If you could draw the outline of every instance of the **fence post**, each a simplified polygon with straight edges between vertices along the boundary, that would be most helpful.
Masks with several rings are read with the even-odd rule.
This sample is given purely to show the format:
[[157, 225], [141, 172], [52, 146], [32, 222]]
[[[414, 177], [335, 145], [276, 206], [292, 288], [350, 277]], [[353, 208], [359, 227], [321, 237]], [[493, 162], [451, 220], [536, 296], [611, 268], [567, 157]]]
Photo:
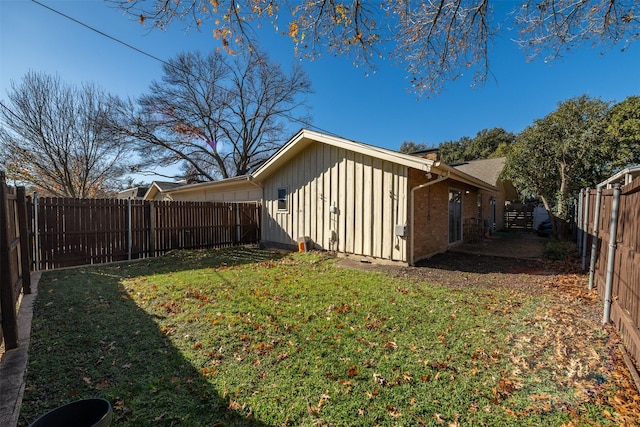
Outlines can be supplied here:
[[38, 196], [35, 191], [33, 194], [33, 221], [32, 226], [34, 234], [33, 241], [34, 271], [38, 271], [41, 269], [40, 262], [40, 244], [39, 221], [39, 215]]
[[597, 246], [599, 230], [600, 214], [600, 208], [602, 193], [602, 187], [598, 185], [596, 195], [596, 201], [594, 211], [594, 222], [592, 236], [590, 267], [589, 268], [589, 283], [588, 288], [589, 290], [593, 289], [594, 280], [595, 272], [595, 264], [597, 257]]
[[155, 202], [152, 201], [148, 202], [149, 212], [149, 228], [148, 226], [149, 234], [149, 257], [156, 257], [156, 232], [157, 222], [155, 206]]
[[613, 197], [611, 212], [610, 235], [609, 241], [607, 263], [606, 278], [604, 299], [603, 320], [603, 324], [607, 324], [610, 320], [610, 316], [612, 297], [613, 278], [617, 236], [617, 229], [619, 204], [621, 189], [621, 185], [618, 183], [614, 184]]
[[20, 240], [20, 246], [21, 270], [23, 289], [24, 294], [31, 294], [31, 289], [30, 285], [31, 281], [30, 271], [31, 267], [30, 256], [30, 232], [28, 224], [27, 203], [25, 186], [16, 188], [16, 196], [18, 220], [18, 225]]
[[18, 348], [18, 336], [16, 304], [14, 285], [12, 278], [16, 277], [10, 258], [11, 240], [11, 236], [9, 236], [9, 221], [14, 219], [9, 217], [8, 194], [8, 190], [5, 179], [5, 173], [0, 171], [0, 273], [0, 299], [2, 318], [2, 327], [5, 346], [6, 350]]
[[583, 212], [583, 217], [582, 244], [581, 242], [582, 250], [582, 271], [586, 270], [587, 264], [587, 253], [588, 255], [587, 245], [589, 233], [588, 232], [589, 212], [589, 208], [590, 188], [586, 188], [584, 193]]
[[584, 189], [581, 189], [578, 198], [578, 204], [574, 221], [574, 223], [576, 226], [576, 244], [578, 245], [578, 249], [579, 255], [582, 255], [582, 213], [582, 205], [584, 201]]
[[235, 244], [241, 242], [241, 220], [240, 216], [239, 203], [237, 202], [235, 203], [236, 211], [236, 218], [235, 222], [236, 224], [236, 240]]
[[127, 234], [127, 250], [128, 260], [132, 260], [132, 211], [131, 198], [127, 198], [127, 216], [126, 220]]

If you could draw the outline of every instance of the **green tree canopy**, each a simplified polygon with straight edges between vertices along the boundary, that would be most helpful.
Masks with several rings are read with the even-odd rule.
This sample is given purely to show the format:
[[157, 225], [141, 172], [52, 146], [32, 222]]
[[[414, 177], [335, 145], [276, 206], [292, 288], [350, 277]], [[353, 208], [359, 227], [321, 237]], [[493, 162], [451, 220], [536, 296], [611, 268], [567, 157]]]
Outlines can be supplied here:
[[501, 128], [493, 128], [480, 130], [474, 138], [464, 137], [456, 141], [447, 141], [440, 144], [439, 148], [442, 161], [449, 164], [459, 163], [478, 159], [482, 159], [505, 156], [509, 148], [515, 140], [515, 135]]
[[510, 178], [522, 194], [527, 193], [539, 196], [547, 209], [557, 219], [562, 221], [555, 221], [556, 232], [562, 234], [561, 224], [569, 218], [569, 200], [582, 188], [595, 185], [609, 176], [628, 162], [628, 143], [621, 139], [613, 138], [607, 131], [607, 121], [610, 117], [609, 103], [584, 95], [559, 103], [557, 110], [540, 119], [536, 120], [519, 135], [508, 156], [505, 177]]
[[618, 153], [621, 162], [625, 162], [629, 164], [640, 163], [640, 96], [630, 96], [623, 101], [617, 104], [612, 107], [607, 118], [607, 132], [614, 140], [618, 141], [621, 152]]
[[410, 154], [429, 149], [431, 147], [429, 147], [424, 143], [417, 143], [410, 141], [404, 141], [401, 145], [399, 149], [399, 152], [407, 154]]

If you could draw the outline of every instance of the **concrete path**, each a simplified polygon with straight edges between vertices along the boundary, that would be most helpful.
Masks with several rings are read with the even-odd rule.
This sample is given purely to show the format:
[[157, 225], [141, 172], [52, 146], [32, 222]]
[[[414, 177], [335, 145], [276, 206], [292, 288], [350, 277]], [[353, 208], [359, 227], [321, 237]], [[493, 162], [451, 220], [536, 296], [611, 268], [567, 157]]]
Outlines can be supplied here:
[[31, 272], [31, 287], [32, 293], [28, 295], [23, 295], [18, 314], [18, 323], [19, 345], [16, 349], [8, 350], [1, 356], [0, 363], [0, 427], [13, 427], [17, 426], [25, 385], [25, 375], [28, 358], [28, 351], [30, 342], [31, 324], [33, 313], [33, 306], [37, 293], [40, 272]]
[[507, 231], [505, 232], [498, 232], [492, 235], [488, 238], [484, 238], [480, 241], [473, 243], [466, 243], [450, 248], [450, 252], [466, 253], [470, 254], [522, 259], [539, 259], [544, 256], [545, 244], [549, 239], [545, 237], [540, 237], [536, 233], [520, 231]]

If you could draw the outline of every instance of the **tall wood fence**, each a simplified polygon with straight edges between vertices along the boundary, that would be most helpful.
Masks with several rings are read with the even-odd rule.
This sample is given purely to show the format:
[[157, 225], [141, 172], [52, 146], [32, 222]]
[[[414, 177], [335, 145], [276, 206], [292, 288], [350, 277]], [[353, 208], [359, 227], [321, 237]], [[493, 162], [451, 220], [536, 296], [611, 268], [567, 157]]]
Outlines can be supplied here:
[[[578, 237], [583, 258], [583, 267], [590, 267], [592, 250], [596, 249], [592, 274], [592, 282], [603, 302], [608, 298], [605, 294], [608, 266], [612, 267], [610, 274], [611, 292], [610, 319], [617, 327], [630, 354], [640, 364], [640, 177], [630, 183], [621, 187], [617, 216], [615, 223], [615, 236], [612, 236], [612, 208], [614, 204], [614, 189], [602, 189], [600, 197], [597, 190], [593, 189], [584, 191], [580, 199], [581, 215], [578, 225]], [[594, 240], [594, 220], [596, 216], [596, 204], [598, 208], [598, 219], [597, 236]], [[609, 258], [609, 252], [613, 253], [611, 265]], [[606, 314], [607, 302], [604, 310]]]
[[4, 343], [5, 349], [12, 349], [18, 346], [19, 335], [17, 319], [19, 297], [23, 293], [30, 294], [30, 277], [29, 212], [27, 206], [27, 200], [24, 187], [11, 187], [6, 184], [5, 174], [0, 171], [0, 319], [1, 323], [0, 332], [0, 343]]
[[174, 249], [196, 249], [258, 243], [260, 234], [260, 206], [254, 203], [170, 202], [154, 202], [133, 200], [52, 198], [34, 198], [33, 204], [34, 220], [34, 263], [36, 269], [49, 269], [72, 266], [101, 263], [158, 256]]

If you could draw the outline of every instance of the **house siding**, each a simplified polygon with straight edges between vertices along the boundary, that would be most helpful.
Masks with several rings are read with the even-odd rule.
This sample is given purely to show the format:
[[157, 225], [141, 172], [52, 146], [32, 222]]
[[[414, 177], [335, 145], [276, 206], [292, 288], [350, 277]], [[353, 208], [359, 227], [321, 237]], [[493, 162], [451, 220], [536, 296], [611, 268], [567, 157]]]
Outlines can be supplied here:
[[190, 191], [178, 192], [169, 194], [170, 199], [176, 201], [194, 201], [233, 202], [259, 202], [262, 197], [262, 190], [254, 185], [248, 184], [246, 189], [228, 190], [224, 191], [201, 189]]
[[[408, 167], [327, 144], [311, 143], [291, 161], [269, 176], [263, 183], [263, 214], [262, 241], [285, 245], [296, 245], [299, 237], [308, 236], [316, 248], [363, 256], [407, 262], [406, 239], [395, 235], [395, 225], [406, 225], [407, 211], [407, 189]], [[287, 187], [289, 207], [287, 212], [277, 211], [277, 187]], [[336, 214], [329, 211], [333, 203], [336, 208]]]

